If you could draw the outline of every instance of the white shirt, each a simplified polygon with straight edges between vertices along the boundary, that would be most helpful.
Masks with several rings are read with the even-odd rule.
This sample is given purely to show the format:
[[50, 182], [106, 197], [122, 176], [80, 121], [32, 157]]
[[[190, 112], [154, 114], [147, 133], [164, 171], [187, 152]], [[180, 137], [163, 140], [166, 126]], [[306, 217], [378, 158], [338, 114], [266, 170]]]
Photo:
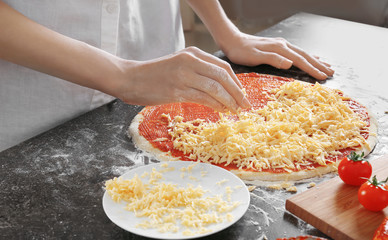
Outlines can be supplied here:
[[[141, 60], [146, 60], [162, 56], [184, 48], [184, 39], [179, 9], [179, 1], [157, 0], [5, 0], [4, 2], [31, 19], [55, 31], [84, 42], [126, 59]], [[56, 126], [77, 116], [113, 100], [111, 96], [20, 66], [0, 60], [0, 151], [5, 149]]]

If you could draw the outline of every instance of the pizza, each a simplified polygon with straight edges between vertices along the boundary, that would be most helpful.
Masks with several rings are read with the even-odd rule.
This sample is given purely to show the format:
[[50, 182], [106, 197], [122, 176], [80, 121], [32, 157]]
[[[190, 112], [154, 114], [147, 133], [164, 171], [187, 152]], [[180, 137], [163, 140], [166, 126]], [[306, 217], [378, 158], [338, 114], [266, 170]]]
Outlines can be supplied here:
[[336, 171], [338, 161], [352, 151], [363, 152], [367, 156], [376, 144], [377, 128], [376, 120], [365, 107], [339, 90], [327, 88], [318, 83], [312, 84], [290, 78], [254, 73], [236, 74], [244, 88], [246, 95], [253, 107], [248, 110], [242, 110], [235, 114], [217, 112], [208, 107], [193, 103], [176, 103], [154, 106], [148, 106], [138, 113], [131, 123], [128, 132], [134, 143], [138, 148], [152, 154], [158, 159], [164, 161], [176, 160], [191, 161], [198, 161], [216, 165], [231, 171], [244, 180], [281, 181], [291, 181], [309, 178]]

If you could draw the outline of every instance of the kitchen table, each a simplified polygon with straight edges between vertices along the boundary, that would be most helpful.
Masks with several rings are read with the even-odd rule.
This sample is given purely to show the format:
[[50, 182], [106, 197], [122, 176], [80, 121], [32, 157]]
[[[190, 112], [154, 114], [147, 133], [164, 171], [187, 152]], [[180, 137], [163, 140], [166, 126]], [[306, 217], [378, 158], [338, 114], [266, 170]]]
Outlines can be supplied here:
[[[136, 149], [126, 133], [131, 120], [143, 107], [131, 106], [117, 100], [66, 123], [0, 153], [0, 239], [144, 239], [119, 228], [108, 219], [102, 208], [102, 201], [104, 181], [122, 174], [131, 168], [155, 162], [155, 159], [148, 157]], [[336, 71], [335, 76], [321, 83], [326, 86], [340, 89], [369, 108], [376, 117], [379, 125], [377, 146], [368, 158], [372, 160], [388, 153], [388, 87], [388, 29], [320, 16], [303, 13], [299, 13], [257, 34], [269, 37], [282, 37], [331, 64]], [[284, 190], [273, 190], [263, 187], [259, 187], [250, 193], [251, 203], [247, 212], [239, 221], [230, 227], [206, 239], [275, 239], [279, 237], [292, 237], [306, 234], [325, 237], [320, 231], [285, 210], [285, 200], [295, 194]], [[296, 78], [305, 81], [313, 82], [314, 80], [298, 69], [280, 70], [264, 65], [256, 67], [246, 67], [231, 64], [236, 73], [247, 72], [258, 72]], [[311, 182], [319, 183], [335, 176], [331, 174], [322, 178], [317, 178], [296, 184], [298, 192], [305, 191]], [[217, 56], [222, 57], [222, 53], [218, 51]]]

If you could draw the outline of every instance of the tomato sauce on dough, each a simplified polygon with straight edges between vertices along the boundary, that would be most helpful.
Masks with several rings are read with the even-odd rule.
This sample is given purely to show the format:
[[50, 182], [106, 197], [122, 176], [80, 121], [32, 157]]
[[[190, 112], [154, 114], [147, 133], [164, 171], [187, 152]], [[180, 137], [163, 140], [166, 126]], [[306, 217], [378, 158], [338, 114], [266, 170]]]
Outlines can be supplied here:
[[[208, 107], [193, 103], [173, 103], [169, 104], [145, 107], [142, 112], [144, 119], [139, 125], [139, 133], [156, 148], [164, 152], [170, 152], [173, 157], [179, 157], [181, 160], [194, 161], [186, 156], [190, 154], [185, 154], [173, 147], [173, 143], [168, 132], [168, 120], [161, 114], [169, 114], [172, 120], [177, 116], [181, 116], [185, 119], [182, 121], [191, 121], [197, 119], [202, 119], [211, 122], [217, 122], [220, 118], [219, 113]], [[248, 99], [251, 103], [254, 109], [263, 108], [268, 102], [271, 90], [275, 89], [288, 82], [294, 81], [295, 79], [255, 73], [236, 74], [246, 91]], [[369, 117], [366, 108], [354, 100], [349, 99], [348, 104], [353, 111], [361, 116], [363, 120], [367, 122], [369, 127]], [[266, 172], [281, 173], [286, 172], [283, 168], [277, 169], [269, 169], [261, 170]], [[339, 159], [349, 154], [354, 149], [341, 149], [342, 156], [336, 156]], [[229, 170], [238, 169], [238, 167], [232, 164], [225, 166], [218, 164], [217, 165]], [[319, 167], [320, 165], [312, 162], [311, 166], [301, 166], [301, 171], [310, 167]], [[366, 140], [370, 134], [363, 131], [362, 135]], [[326, 161], [328, 165], [337, 159], [330, 158]], [[156, 139], [168, 139], [164, 141], [159, 141]], [[243, 169], [247, 171], [255, 171], [251, 169]]]

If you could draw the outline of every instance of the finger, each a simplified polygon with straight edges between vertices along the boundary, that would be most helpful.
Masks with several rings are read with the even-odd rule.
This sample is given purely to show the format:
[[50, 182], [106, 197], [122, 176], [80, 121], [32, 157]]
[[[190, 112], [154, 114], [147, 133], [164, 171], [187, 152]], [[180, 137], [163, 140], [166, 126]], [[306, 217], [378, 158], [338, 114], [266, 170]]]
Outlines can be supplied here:
[[286, 47], [282, 48], [278, 48], [277, 50], [278, 54], [279, 54], [287, 58], [292, 60], [294, 65], [307, 73], [313, 77], [319, 80], [325, 80], [328, 76], [310, 63], [308, 60], [301, 55], [290, 48]]
[[325, 65], [325, 66], [330, 68], [332, 66], [330, 64], [321, 60], [320, 61], [320, 57], [315, 55], [312, 56], [321, 62], [321, 63]]
[[289, 69], [293, 64], [293, 62], [289, 59], [278, 54], [273, 52], [267, 52], [261, 51], [258, 49], [254, 49], [253, 54], [254, 59], [252, 61], [253, 65], [268, 64], [279, 69]]
[[193, 81], [192, 87], [209, 95], [225, 106], [228, 109], [232, 112], [237, 112], [239, 107], [235, 98], [225, 89], [223, 85], [217, 81], [211, 78], [199, 75], [198, 75], [195, 81], [194, 83]]
[[[331, 65], [323, 61], [319, 61], [326, 66], [326, 67], [331, 68]], [[334, 70], [333, 69], [333, 71], [334, 71]]]
[[316, 68], [325, 73], [326, 75], [331, 76], [334, 74], [334, 70], [332, 70], [328, 64], [318, 60], [316, 57], [313, 57], [300, 48], [289, 43], [287, 43], [287, 46], [295, 52], [302, 56], [303, 57], [312, 65]]
[[216, 65], [226, 70], [230, 76], [237, 85], [239, 88], [243, 88], [242, 84], [241, 83], [233, 71], [230, 65], [230, 64], [225, 61], [201, 50], [197, 48], [193, 47], [189, 47], [188, 49], [187, 47], [187, 51], [191, 52], [193, 55], [203, 60], [203, 61], [211, 63]]
[[[262, 45], [258, 45], [257, 48], [263, 51], [276, 53], [292, 61], [295, 66], [296, 66], [310, 75], [319, 80], [323, 80], [327, 78], [326, 71], [328, 74], [333, 73], [327, 67], [320, 63], [316, 58], [312, 57], [306, 53], [302, 50], [294, 46], [284, 39], [279, 38], [268, 44]], [[296, 51], [292, 50], [295, 49]]]
[[[206, 87], [212, 90], [212, 94], [220, 95], [218, 97], [212, 96], [226, 105], [228, 108], [235, 112], [237, 110], [230, 101], [225, 101], [225, 97], [229, 96], [237, 103], [237, 107], [246, 108], [250, 108], [252, 107], [242, 91], [232, 79], [226, 70], [216, 65], [211, 64], [207, 62], [202, 62], [202, 66], [197, 67], [197, 73], [206, 78], [211, 80], [213, 80], [204, 85], [197, 89], [205, 90], [201, 87]], [[219, 84], [215, 84], [215, 82]], [[222, 88], [223, 92], [220, 88]], [[229, 106], [233, 106], [232, 108]]]
[[185, 102], [192, 102], [204, 105], [209, 107], [219, 112], [224, 112], [225, 108], [224, 105], [212, 97], [208, 94], [199, 90], [192, 88], [188, 88], [190, 89], [185, 90], [184, 95], [185, 96], [181, 99]]

